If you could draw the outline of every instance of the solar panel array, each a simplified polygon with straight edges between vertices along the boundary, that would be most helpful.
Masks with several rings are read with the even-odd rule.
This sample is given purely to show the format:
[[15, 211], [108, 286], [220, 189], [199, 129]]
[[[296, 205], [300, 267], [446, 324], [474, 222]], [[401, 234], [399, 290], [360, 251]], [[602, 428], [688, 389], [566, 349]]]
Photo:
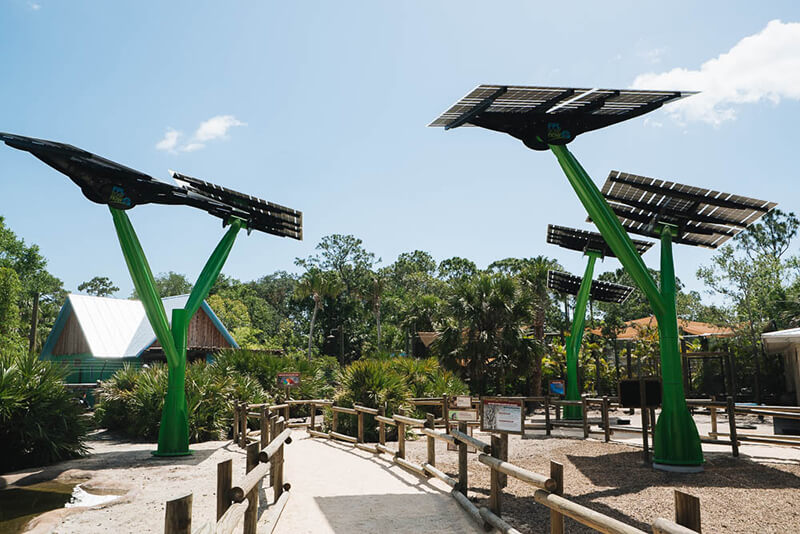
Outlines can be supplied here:
[[[585, 252], [591, 250], [601, 253], [605, 257], [616, 257], [600, 233], [549, 224], [547, 228], [547, 242], [567, 249]], [[645, 253], [653, 244], [652, 242], [637, 240], [632, 240], [635, 246], [637, 251], [640, 255]]]
[[175, 173], [175, 178], [181, 180], [181, 186], [163, 182], [141, 172], [67, 144], [4, 133], [0, 133], [0, 139], [11, 147], [26, 151], [67, 176], [80, 187], [85, 196], [92, 201], [119, 209], [126, 210], [140, 204], [152, 203], [174, 205], [186, 205], [201, 209], [227, 222], [233, 217], [244, 220], [248, 228], [283, 237], [302, 239], [302, 213], [291, 209], [193, 178]]
[[771, 202], [615, 171], [611, 171], [602, 189], [602, 193], [626, 230], [632, 233], [659, 238], [660, 225], [668, 224], [674, 227], [678, 236], [673, 237], [674, 242], [714, 249], [749, 226], [778, 204]]
[[[633, 287], [596, 280], [593, 280], [591, 285], [590, 294], [591, 299], [598, 301], [616, 303], [621, 304], [628, 298], [634, 289]], [[573, 295], [577, 295], [582, 281], [581, 277], [558, 271], [549, 270], [548, 275], [547, 284], [550, 289], [564, 293]]]
[[566, 144], [581, 133], [605, 127], [652, 111], [666, 103], [694, 94], [690, 92], [614, 89], [487, 85], [480, 85], [435, 119], [429, 126], [449, 129], [461, 126], [478, 126], [507, 133], [522, 140], [530, 149], [547, 149], [549, 144]]

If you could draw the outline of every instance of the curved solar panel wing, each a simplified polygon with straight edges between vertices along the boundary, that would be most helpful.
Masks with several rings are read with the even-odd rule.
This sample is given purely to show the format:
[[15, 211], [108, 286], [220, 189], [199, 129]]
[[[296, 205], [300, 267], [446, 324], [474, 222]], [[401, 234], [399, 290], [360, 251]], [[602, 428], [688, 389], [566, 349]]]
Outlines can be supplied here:
[[[600, 233], [549, 224], [547, 228], [547, 242], [568, 249], [584, 252], [591, 250], [601, 253], [605, 257], [616, 257]], [[644, 254], [654, 243], [641, 240], [632, 240], [639, 255]]]
[[[593, 280], [591, 285], [590, 296], [593, 300], [621, 304], [630, 296], [634, 289], [633, 287], [596, 280]], [[549, 270], [547, 284], [550, 289], [564, 293], [573, 295], [577, 295], [582, 281], [581, 277], [558, 271]]]
[[146, 174], [83, 150], [68, 144], [4, 133], [0, 133], [0, 139], [11, 147], [28, 152], [48, 165], [69, 177], [78, 186], [89, 200], [123, 210], [129, 209], [138, 204], [154, 203], [169, 204], [180, 204], [183, 193], [178, 187], [158, 180]]
[[550, 144], [561, 145], [569, 143], [579, 134], [601, 128], [639, 116], [654, 110], [667, 103], [696, 93], [675, 91], [649, 91], [645, 90], [492, 85], [480, 85], [452, 106], [428, 126], [449, 129], [461, 126], [477, 126], [506, 133], [521, 140], [531, 149], [546, 150]]
[[673, 237], [673, 242], [715, 249], [749, 226], [775, 207], [776, 203], [656, 179], [612, 170], [602, 188], [602, 193], [624, 227], [630, 232], [651, 237], [659, 238], [659, 225], [667, 224], [676, 228], [677, 236]]

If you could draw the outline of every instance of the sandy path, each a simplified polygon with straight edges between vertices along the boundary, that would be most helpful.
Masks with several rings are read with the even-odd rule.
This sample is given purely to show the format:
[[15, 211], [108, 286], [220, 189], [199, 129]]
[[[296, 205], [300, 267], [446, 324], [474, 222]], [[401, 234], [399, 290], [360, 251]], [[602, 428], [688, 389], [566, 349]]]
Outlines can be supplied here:
[[435, 479], [428, 481], [408, 472], [387, 459], [337, 443], [310, 438], [298, 431], [294, 431], [292, 444], [286, 448], [286, 479], [292, 483], [291, 496], [274, 532], [281, 534], [327, 533], [346, 534], [384, 532], [401, 533], [484, 533], [461, 509], [449, 493], [449, 487]]

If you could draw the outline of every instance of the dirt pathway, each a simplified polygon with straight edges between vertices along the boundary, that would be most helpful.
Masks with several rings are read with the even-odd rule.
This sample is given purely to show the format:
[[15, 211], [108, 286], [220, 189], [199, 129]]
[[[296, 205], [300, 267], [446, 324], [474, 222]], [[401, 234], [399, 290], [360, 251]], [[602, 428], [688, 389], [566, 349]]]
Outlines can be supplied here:
[[290, 498], [275, 531], [280, 534], [327, 533], [347, 534], [385, 532], [400, 533], [484, 533], [461, 509], [449, 493], [450, 488], [436, 479], [425, 480], [392, 463], [385, 455], [381, 457], [334, 442], [309, 438], [302, 432], [294, 431], [292, 444], [286, 447], [286, 478], [292, 485]]

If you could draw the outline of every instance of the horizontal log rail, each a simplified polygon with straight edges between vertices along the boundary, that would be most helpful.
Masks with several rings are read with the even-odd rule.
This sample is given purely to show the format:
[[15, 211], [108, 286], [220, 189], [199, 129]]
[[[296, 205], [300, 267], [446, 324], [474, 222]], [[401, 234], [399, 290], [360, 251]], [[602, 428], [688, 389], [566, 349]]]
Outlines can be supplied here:
[[359, 405], [354, 405], [354, 407], [353, 407], [357, 412], [361, 412], [373, 415], [378, 415], [379, 413], [378, 409], [363, 406]]
[[478, 460], [492, 469], [508, 475], [537, 487], [551, 492], [555, 490], [557, 486], [557, 482], [552, 478], [529, 471], [519, 467], [513, 464], [485, 454], [479, 454]]
[[423, 419], [417, 419], [401, 415], [396, 415], [396, 414], [391, 417], [397, 422], [405, 424], [412, 426], [416, 426], [421, 427], [425, 425], [426, 421]]
[[353, 408], [344, 407], [333, 405], [330, 406], [330, 407], [332, 411], [340, 413], [344, 413], [353, 415], [357, 415], [358, 412]]
[[490, 453], [492, 449], [491, 445], [486, 443], [460, 431], [460, 430], [451, 429], [451, 435], [458, 441], [470, 446], [485, 453]]
[[375, 417], [376, 421], [386, 424], [395, 425], [398, 423], [395, 420], [390, 417], [387, 417], [379, 415]]

